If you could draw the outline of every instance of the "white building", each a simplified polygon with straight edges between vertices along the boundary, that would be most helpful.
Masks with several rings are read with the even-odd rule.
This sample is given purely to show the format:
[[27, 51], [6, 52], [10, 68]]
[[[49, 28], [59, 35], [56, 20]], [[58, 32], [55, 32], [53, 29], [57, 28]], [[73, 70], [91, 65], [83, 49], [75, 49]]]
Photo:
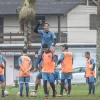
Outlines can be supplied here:
[[[85, 66], [85, 61], [84, 54], [86, 51], [90, 51], [91, 52], [91, 56], [95, 58], [96, 52], [96, 24], [94, 20], [96, 20], [97, 8], [97, 7], [91, 0], [88, 5], [86, 2], [80, 2], [80, 0], [63, 0], [60, 2], [55, 2], [55, 0], [37, 0], [37, 3], [35, 8], [36, 14], [36, 20], [35, 24], [38, 20], [43, 20], [43, 22], [48, 22], [50, 25], [50, 30], [54, 31], [57, 34], [58, 42], [59, 43], [63, 42], [64, 43], [68, 42], [69, 44], [69, 50], [73, 52], [74, 58], [74, 67], [79, 66]], [[18, 67], [17, 60], [18, 56], [15, 55], [15, 53], [19, 53], [22, 48], [23, 41], [10, 41], [12, 42], [5, 40], [8, 39], [9, 41], [10, 36], [8, 35], [2, 37], [2, 34], [9, 34], [10, 32], [13, 34], [19, 32], [19, 26], [18, 15], [16, 15], [16, 9], [20, 4], [21, 1], [19, 0], [11, 0], [3, 1], [5, 0], [0, 0], [0, 36], [1, 34], [0, 40], [5, 39], [4, 41], [1, 41], [0, 48], [2, 51], [3, 56], [4, 54], [4, 58], [6, 61], [6, 77], [7, 85], [11, 85], [18, 74], [17, 69], [18, 71]], [[30, 51], [31, 52], [29, 53], [33, 53], [40, 48], [36, 45], [39, 45], [35, 42], [33, 42], [33, 46], [34, 45]], [[56, 52], [60, 55], [61, 52], [59, 44], [56, 48]], [[24, 37], [22, 36], [18, 35], [16, 36], [11, 37], [13, 38], [17, 38], [19, 39]], [[62, 34], [65, 34], [66, 37], [61, 38]], [[12, 55], [7, 53], [9, 53], [9, 52], [13, 53]], [[34, 62], [34, 58], [33, 54], [32, 55], [33, 60]], [[14, 45], [11, 47], [9, 46]], [[34, 76], [34, 74], [31, 75]], [[15, 46], [18, 45], [20, 46]]]

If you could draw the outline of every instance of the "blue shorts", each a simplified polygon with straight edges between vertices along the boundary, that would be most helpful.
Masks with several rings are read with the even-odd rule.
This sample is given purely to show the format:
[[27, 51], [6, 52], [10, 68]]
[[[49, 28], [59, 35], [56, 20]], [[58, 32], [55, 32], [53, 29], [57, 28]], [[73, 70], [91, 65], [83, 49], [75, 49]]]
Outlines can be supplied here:
[[4, 75], [0, 75], [0, 82], [4, 82], [5, 80], [5, 79]]
[[89, 77], [87, 77], [86, 80], [87, 83], [95, 82], [95, 77], [93, 76]]
[[39, 72], [37, 76], [36, 77], [36, 78], [41, 79], [42, 79], [42, 72]]
[[43, 80], [47, 80], [49, 82], [54, 82], [55, 81], [54, 78], [54, 73], [50, 73], [42, 72], [42, 78]]
[[19, 77], [19, 83], [29, 83], [30, 81], [30, 77]]
[[69, 83], [68, 82], [66, 78], [65, 81], [65, 85]]
[[54, 69], [54, 79], [56, 80], [60, 80], [60, 74], [58, 69]]
[[71, 72], [69, 73], [63, 73], [62, 71], [61, 75], [61, 79], [72, 79], [72, 73]]

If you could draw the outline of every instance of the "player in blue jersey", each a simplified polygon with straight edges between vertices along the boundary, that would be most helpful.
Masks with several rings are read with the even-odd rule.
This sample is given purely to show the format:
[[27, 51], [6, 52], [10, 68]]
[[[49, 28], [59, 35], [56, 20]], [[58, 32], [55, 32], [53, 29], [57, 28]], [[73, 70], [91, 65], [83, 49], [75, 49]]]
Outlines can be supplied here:
[[56, 45], [56, 34], [55, 36], [54, 32], [50, 31], [49, 28], [50, 27], [48, 23], [45, 23], [43, 29], [44, 30], [38, 30], [38, 28], [42, 23], [42, 21], [39, 21], [39, 22], [34, 30], [35, 33], [39, 33], [41, 36], [41, 46], [39, 51], [38, 54], [36, 61], [35, 68], [36, 66], [36, 70], [38, 66], [38, 62], [40, 58], [39, 59], [39, 54], [41, 57], [42, 51], [43, 53], [42, 46], [43, 44], [47, 44], [49, 47], [49, 48]]

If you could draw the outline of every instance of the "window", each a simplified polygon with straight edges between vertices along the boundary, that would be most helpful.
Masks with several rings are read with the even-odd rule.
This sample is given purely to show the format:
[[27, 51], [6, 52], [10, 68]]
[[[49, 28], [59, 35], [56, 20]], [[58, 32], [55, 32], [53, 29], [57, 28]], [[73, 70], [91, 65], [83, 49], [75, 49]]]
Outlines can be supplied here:
[[75, 68], [73, 69], [73, 73], [80, 73], [81, 72], [81, 68], [79, 67], [80, 68]]
[[90, 14], [90, 30], [96, 30], [97, 28], [97, 15], [95, 14]]
[[[0, 17], [0, 34], [3, 34], [3, 17]], [[3, 39], [3, 36], [0, 36], [0, 39]], [[3, 41], [0, 41], [0, 43], [3, 43]]]
[[[45, 16], [36, 16], [34, 22], [32, 22], [32, 26], [35, 28], [39, 20], [42, 20], [43, 23], [45, 23]], [[42, 25], [43, 25], [43, 24], [42, 23]], [[41, 27], [40, 26], [40, 28], [41, 28]]]
[[86, 72], [86, 68], [84, 67], [82, 67], [81, 70], [81, 72]]

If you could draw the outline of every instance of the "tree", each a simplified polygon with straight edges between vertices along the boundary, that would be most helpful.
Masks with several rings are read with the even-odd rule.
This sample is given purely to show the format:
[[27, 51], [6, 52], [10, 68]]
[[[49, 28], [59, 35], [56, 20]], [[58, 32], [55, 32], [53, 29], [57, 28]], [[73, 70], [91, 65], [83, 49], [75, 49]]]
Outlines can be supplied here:
[[19, 18], [20, 30], [23, 34], [24, 32], [24, 47], [27, 48], [28, 48], [28, 41], [30, 34], [31, 33], [32, 33], [31, 27], [32, 29], [31, 22], [34, 20], [35, 16], [34, 7], [36, 0], [22, 0], [22, 4], [20, 8], [19, 6], [17, 9], [17, 13], [19, 14]]
[[100, 0], [98, 0], [97, 11], [97, 38], [96, 51], [96, 60], [97, 74], [97, 78], [100, 79]]

